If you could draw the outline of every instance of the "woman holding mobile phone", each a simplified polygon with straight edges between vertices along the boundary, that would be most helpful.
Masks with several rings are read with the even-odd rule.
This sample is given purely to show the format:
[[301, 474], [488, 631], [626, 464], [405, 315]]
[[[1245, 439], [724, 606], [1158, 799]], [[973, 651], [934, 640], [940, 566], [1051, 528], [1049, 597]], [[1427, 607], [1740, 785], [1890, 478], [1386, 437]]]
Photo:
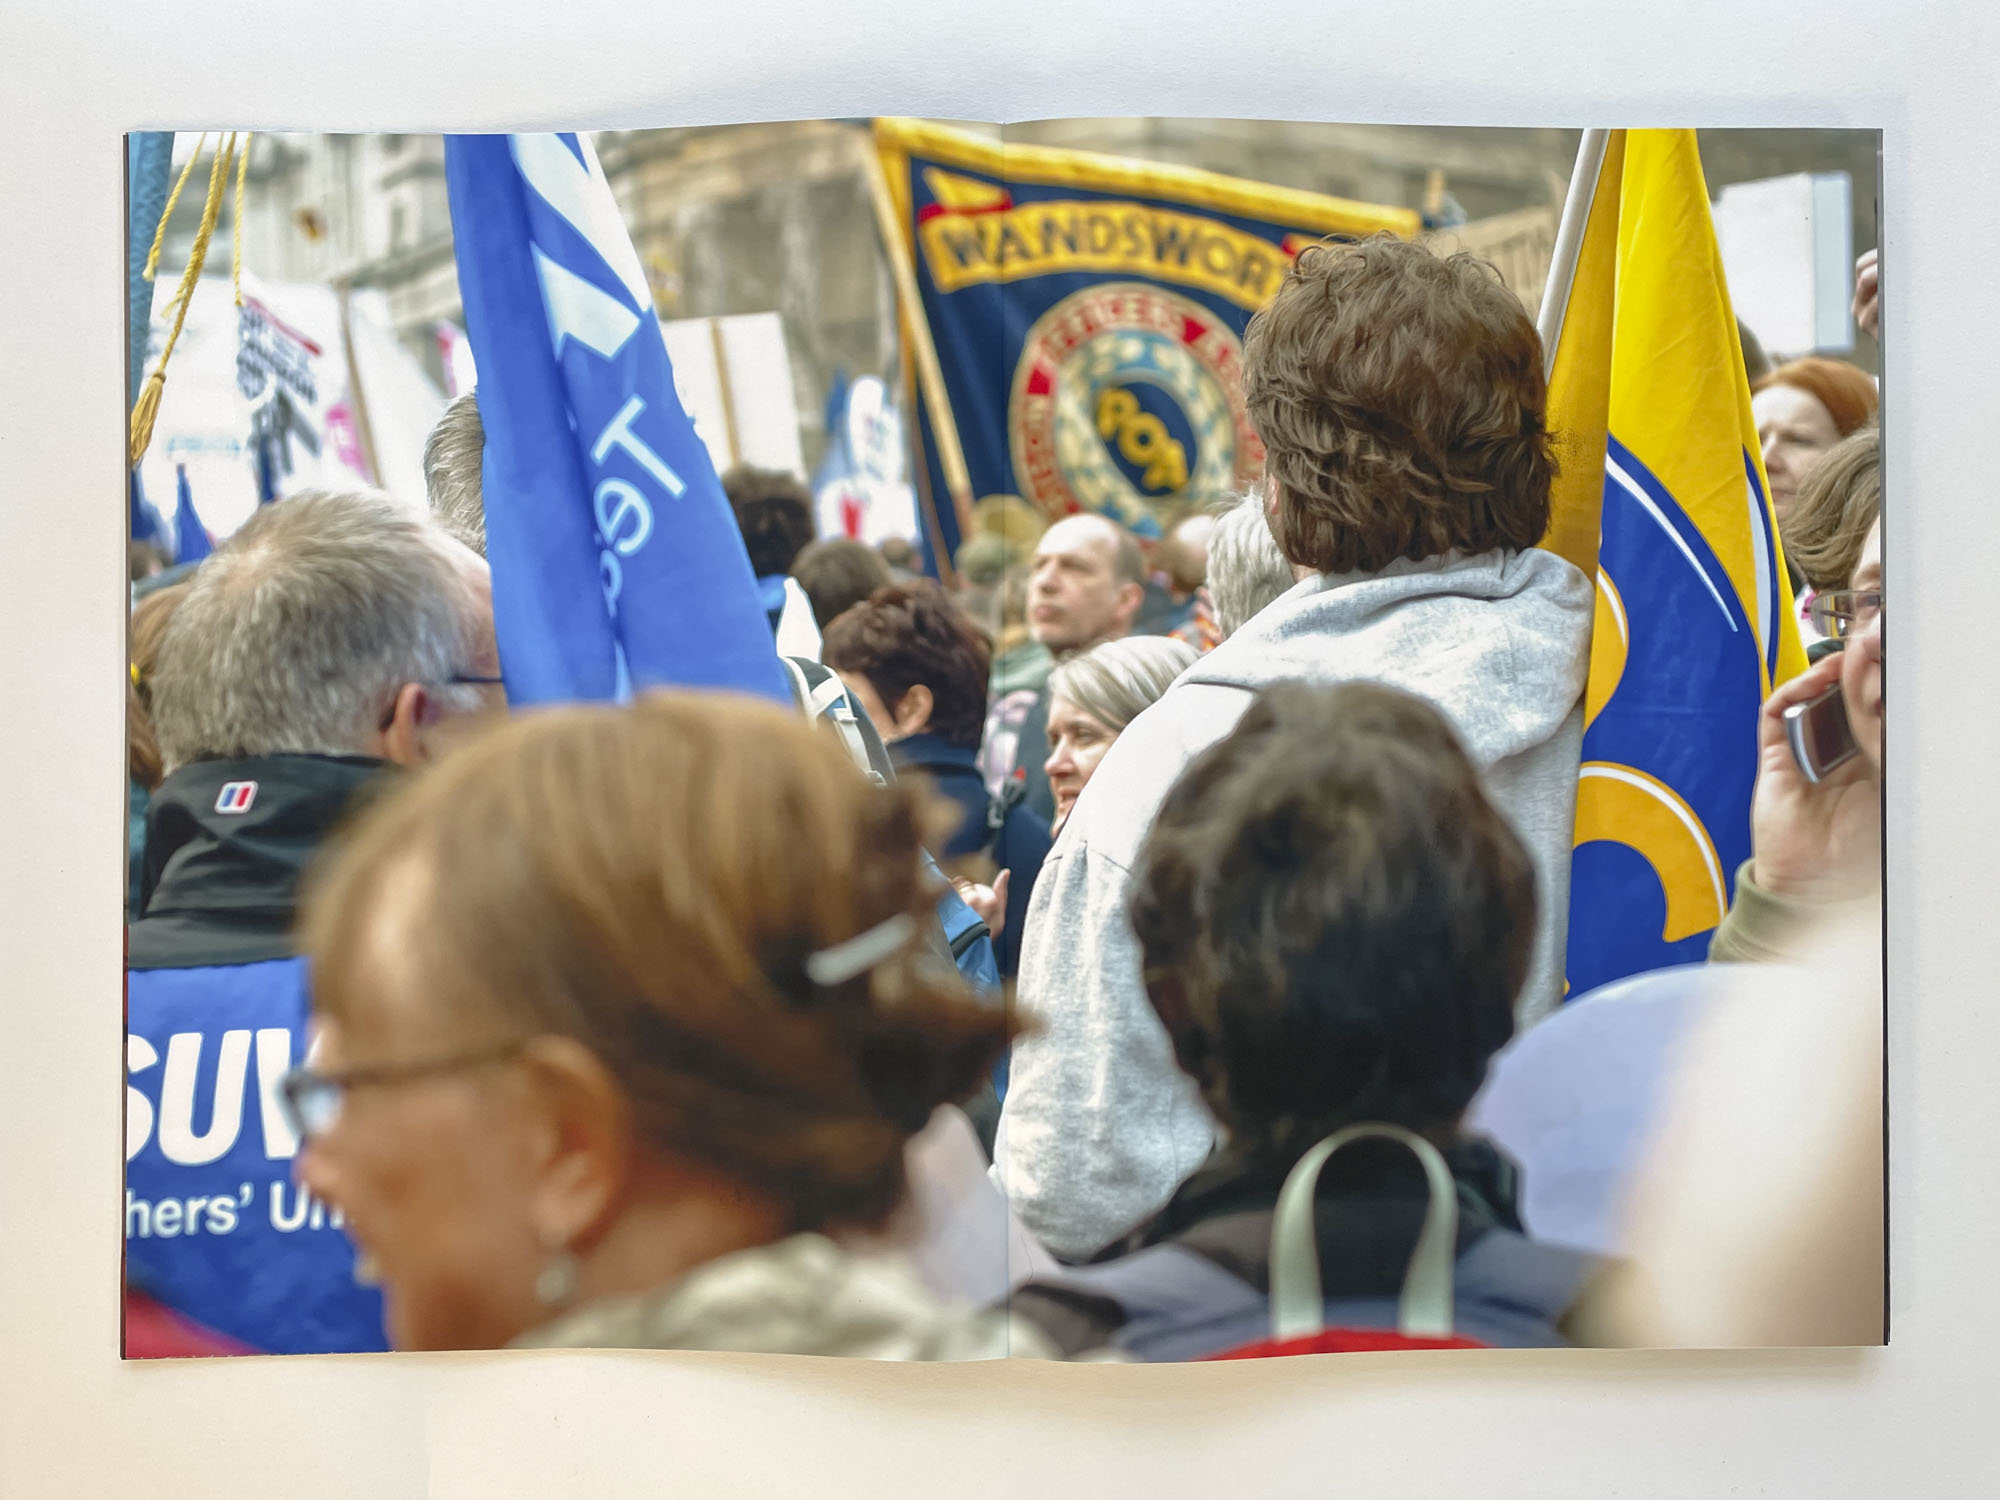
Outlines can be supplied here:
[[[1882, 574], [1879, 519], [1870, 530], [1848, 589], [1822, 594], [1813, 601], [1816, 624], [1843, 647], [1773, 693], [1759, 716], [1759, 775], [1752, 805], [1752, 857], [1738, 872], [1735, 901], [1710, 946], [1711, 961], [1791, 961], [1829, 920], [1853, 916], [1856, 904], [1877, 901], [1880, 887], [1882, 722]], [[1854, 752], [1838, 760], [1827, 753], [1826, 719], [1832, 712], [1843, 712]]]

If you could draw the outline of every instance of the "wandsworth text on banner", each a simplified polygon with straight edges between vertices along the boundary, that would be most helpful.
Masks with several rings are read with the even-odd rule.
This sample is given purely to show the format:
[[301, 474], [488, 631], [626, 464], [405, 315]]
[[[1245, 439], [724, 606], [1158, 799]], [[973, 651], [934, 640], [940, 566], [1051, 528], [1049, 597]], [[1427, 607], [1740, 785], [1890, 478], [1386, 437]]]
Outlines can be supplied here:
[[938, 453], [938, 425], [954, 424], [974, 494], [1019, 493], [1053, 519], [1080, 510], [1104, 512], [1142, 535], [1158, 535], [1157, 506], [1216, 499], [1255, 477], [1263, 457], [1240, 394], [1241, 339], [1251, 315], [1275, 292], [1297, 250], [1328, 236], [1355, 238], [1382, 231], [1413, 236], [1420, 224], [1416, 212], [1357, 203], [1180, 167], [1063, 149], [1009, 145], [916, 120], [877, 120], [876, 143], [902, 235], [913, 256], [921, 313], [936, 347], [949, 412], [934, 411], [928, 394], [914, 389], [920, 468], [942, 536], [925, 539], [951, 553], [960, 538]]

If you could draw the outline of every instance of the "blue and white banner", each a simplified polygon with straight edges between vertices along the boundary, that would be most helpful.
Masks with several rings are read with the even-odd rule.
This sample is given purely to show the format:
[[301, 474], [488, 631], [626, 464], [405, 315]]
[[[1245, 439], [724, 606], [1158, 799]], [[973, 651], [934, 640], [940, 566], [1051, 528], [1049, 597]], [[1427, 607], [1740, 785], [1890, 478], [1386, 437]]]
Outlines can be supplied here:
[[825, 408], [826, 447], [812, 483], [818, 533], [822, 538], [844, 537], [875, 546], [892, 537], [918, 542], [921, 534], [914, 491], [905, 476], [905, 438], [903, 426], [881, 378], [867, 374], [851, 381], [843, 373], [837, 374]]
[[128, 412], [136, 403], [143, 383], [148, 355], [148, 335], [156, 284], [144, 275], [151, 244], [169, 195], [173, 132], [133, 132], [126, 136], [128, 209]]
[[567, 134], [446, 136], [446, 169], [466, 327], [476, 356], [485, 443], [482, 480], [498, 642], [510, 704], [627, 698], [635, 690], [672, 684], [734, 689], [792, 701], [739, 532], [705, 448], [680, 404], [645, 274], [598, 161], [586, 139]]
[[278, 1080], [306, 1055], [308, 1018], [305, 959], [287, 958], [258, 963], [133, 971], [128, 978], [129, 1011], [126, 1044], [125, 1252], [127, 1284], [208, 1330], [267, 1353], [377, 1352], [387, 1348], [381, 1292], [355, 1282], [355, 1249], [343, 1232], [343, 1219], [293, 1179], [298, 1144], [279, 1105]]

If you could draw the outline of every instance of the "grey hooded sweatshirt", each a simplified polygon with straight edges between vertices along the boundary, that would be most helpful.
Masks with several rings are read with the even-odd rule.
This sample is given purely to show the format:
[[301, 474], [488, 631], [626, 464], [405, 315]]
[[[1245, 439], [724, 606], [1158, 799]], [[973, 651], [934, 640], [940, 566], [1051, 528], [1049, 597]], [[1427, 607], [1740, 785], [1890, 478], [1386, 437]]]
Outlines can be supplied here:
[[1039, 1028], [1014, 1048], [996, 1148], [996, 1174], [1023, 1223], [1057, 1256], [1084, 1259], [1149, 1219], [1209, 1154], [1220, 1129], [1173, 1057], [1170, 1043], [1143, 990], [1139, 949], [1127, 918], [1135, 859], [1166, 793], [1193, 757], [1228, 734], [1259, 689], [1278, 680], [1376, 681], [1423, 697], [1446, 714], [1535, 861], [1540, 917], [1530, 975], [1516, 1008], [1522, 1027], [1546, 1014], [1560, 1000], [1574, 806], [1593, 599], [1590, 580], [1554, 554], [1537, 549], [1395, 563], [1378, 574], [1313, 576], [1279, 598], [1181, 676], [1161, 700], [1126, 727], [1079, 798], [1036, 882], [1024, 939], [1016, 1003]]

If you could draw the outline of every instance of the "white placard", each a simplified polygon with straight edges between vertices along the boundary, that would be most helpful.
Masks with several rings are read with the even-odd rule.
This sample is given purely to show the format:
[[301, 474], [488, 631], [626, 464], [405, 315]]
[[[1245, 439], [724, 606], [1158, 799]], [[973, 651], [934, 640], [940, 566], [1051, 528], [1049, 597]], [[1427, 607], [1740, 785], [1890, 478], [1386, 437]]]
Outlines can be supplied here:
[[1775, 360], [1816, 352], [1841, 353], [1853, 348], [1851, 319], [1852, 263], [1851, 185], [1846, 173], [1796, 174], [1724, 186], [1713, 209], [1733, 310]]
[[801, 475], [804, 467], [788, 350], [779, 313], [767, 313], [661, 322], [679, 396], [719, 473], [739, 463]]

